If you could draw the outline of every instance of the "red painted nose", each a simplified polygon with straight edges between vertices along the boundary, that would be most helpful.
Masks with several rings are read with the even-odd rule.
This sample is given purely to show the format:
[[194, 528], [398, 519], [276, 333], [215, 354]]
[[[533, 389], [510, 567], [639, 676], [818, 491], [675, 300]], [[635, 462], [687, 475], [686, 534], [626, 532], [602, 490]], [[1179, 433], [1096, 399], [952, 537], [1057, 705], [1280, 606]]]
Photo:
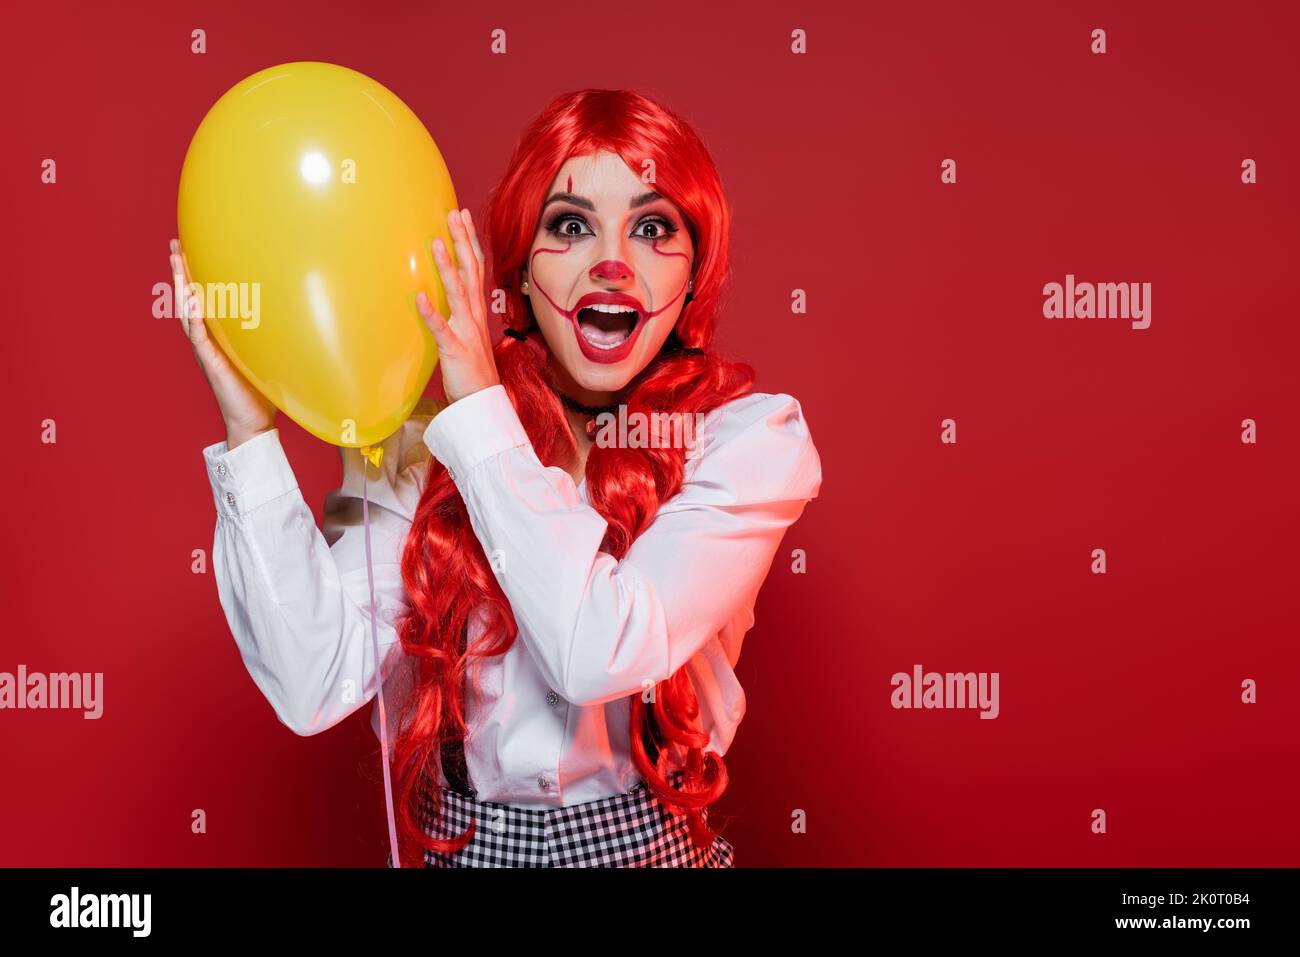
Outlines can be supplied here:
[[619, 261], [607, 260], [599, 263], [591, 269], [591, 278], [598, 280], [613, 281], [626, 280], [632, 278], [632, 270], [625, 264]]

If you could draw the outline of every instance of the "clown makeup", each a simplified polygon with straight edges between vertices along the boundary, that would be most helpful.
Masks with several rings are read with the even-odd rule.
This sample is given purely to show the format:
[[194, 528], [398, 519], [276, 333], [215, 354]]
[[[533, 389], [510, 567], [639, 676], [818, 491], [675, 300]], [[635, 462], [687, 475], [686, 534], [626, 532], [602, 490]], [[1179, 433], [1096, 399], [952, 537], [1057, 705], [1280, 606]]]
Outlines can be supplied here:
[[545, 197], [539, 224], [522, 278], [529, 282], [528, 299], [549, 349], [551, 366], [563, 388], [576, 400], [593, 404], [606, 403], [654, 358], [675, 325], [683, 307], [694, 259], [693, 242], [680, 210], [638, 177], [616, 153], [603, 152], [569, 159], [559, 171]]

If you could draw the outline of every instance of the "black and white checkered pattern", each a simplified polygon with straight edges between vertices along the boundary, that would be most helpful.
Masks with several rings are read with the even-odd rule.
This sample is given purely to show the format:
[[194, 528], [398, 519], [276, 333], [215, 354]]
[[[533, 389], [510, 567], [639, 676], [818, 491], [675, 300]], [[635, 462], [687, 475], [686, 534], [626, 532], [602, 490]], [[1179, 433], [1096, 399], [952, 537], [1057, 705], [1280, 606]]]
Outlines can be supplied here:
[[443, 816], [432, 822], [431, 802], [426, 799], [426, 829], [431, 836], [444, 838], [463, 833], [472, 818], [478, 823], [471, 843], [454, 855], [425, 852], [427, 867], [658, 867], [733, 868], [733, 846], [719, 834], [708, 848], [697, 849], [690, 839], [686, 818], [674, 816], [643, 783], [631, 793], [615, 795], [594, 801], [542, 810], [479, 801], [442, 787]]

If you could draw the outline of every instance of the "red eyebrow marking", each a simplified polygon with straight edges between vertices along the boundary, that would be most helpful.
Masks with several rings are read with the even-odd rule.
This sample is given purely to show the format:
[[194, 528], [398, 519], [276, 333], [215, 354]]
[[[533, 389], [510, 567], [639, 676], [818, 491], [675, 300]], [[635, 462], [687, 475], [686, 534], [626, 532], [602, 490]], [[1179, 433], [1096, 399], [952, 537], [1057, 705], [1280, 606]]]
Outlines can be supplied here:
[[570, 174], [567, 178], [567, 185], [566, 192], [572, 193], [572, 178]]

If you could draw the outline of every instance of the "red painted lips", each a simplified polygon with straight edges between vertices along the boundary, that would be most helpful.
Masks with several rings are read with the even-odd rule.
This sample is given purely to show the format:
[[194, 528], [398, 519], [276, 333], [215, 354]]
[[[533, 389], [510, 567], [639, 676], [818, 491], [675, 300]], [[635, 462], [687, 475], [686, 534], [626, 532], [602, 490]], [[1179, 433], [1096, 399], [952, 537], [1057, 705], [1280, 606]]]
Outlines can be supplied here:
[[[608, 292], [592, 292], [583, 295], [568, 313], [580, 350], [588, 360], [601, 363], [615, 363], [629, 355], [644, 324], [645, 310], [641, 303], [634, 297], [624, 293]], [[628, 337], [614, 346], [602, 346], [592, 342], [583, 334], [579, 320], [580, 310], [592, 305], [610, 305], [625, 306], [635, 311], [634, 325]]]

